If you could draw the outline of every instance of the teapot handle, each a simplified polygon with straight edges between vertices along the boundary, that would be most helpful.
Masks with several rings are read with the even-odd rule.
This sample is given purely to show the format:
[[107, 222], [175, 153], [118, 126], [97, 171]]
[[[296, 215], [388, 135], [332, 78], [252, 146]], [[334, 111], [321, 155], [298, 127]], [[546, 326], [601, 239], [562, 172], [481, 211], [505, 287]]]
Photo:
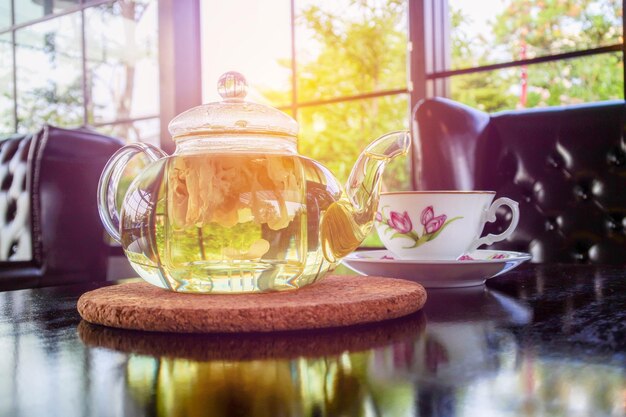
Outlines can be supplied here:
[[121, 243], [121, 238], [119, 228], [120, 220], [119, 213], [116, 206], [116, 200], [117, 192], [120, 180], [125, 168], [131, 159], [139, 154], [143, 154], [152, 162], [168, 156], [165, 152], [154, 146], [142, 143], [133, 143], [123, 147], [113, 154], [105, 166], [101, 175], [98, 186], [98, 211], [102, 222], [106, 230], [116, 242]]

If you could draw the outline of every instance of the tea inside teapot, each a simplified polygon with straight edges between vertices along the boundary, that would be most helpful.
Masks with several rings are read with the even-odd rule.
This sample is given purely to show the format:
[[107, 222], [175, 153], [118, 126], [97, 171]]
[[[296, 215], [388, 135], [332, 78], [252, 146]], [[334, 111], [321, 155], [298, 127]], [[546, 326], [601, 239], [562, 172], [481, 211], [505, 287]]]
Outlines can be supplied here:
[[[340, 259], [355, 249], [371, 230], [377, 205], [382, 170], [392, 158], [406, 153], [410, 143], [407, 131], [386, 135], [369, 146], [358, 160], [345, 190], [331, 173], [319, 163], [296, 153], [297, 123], [279, 110], [244, 101], [245, 81], [239, 74], [226, 73], [220, 81], [219, 90], [223, 93], [224, 101], [200, 106], [178, 116], [169, 125], [177, 145], [175, 153], [169, 156], [149, 145], [135, 144], [127, 146], [114, 155], [106, 166], [101, 179], [99, 208], [104, 224], [111, 235], [120, 241], [133, 268], [147, 281], [158, 286], [180, 292], [221, 293], [258, 292], [294, 289], [313, 283], [335, 267]], [[118, 213], [111, 201], [117, 190], [119, 174], [131, 157], [138, 153], [145, 153], [152, 161], [129, 186]]]

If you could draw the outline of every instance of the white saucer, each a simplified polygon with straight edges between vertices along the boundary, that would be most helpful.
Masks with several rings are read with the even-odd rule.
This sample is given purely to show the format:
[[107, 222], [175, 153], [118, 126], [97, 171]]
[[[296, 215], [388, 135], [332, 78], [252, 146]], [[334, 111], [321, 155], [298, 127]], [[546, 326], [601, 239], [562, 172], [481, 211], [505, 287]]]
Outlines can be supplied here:
[[531, 258], [531, 254], [519, 252], [490, 250], [477, 250], [469, 254], [470, 259], [458, 260], [418, 260], [394, 259], [393, 255], [387, 250], [353, 252], [343, 259], [343, 263], [349, 268], [363, 275], [385, 276], [404, 279], [420, 283], [427, 288], [442, 288], [475, 286], [484, 284], [486, 280], [507, 272]]

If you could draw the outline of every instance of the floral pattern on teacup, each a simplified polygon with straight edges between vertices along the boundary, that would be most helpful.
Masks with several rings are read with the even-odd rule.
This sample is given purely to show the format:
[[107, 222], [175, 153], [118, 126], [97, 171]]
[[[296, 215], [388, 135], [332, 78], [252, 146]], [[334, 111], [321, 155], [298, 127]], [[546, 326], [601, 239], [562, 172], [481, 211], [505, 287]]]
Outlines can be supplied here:
[[390, 239], [394, 239], [400, 237], [408, 238], [414, 241], [414, 244], [404, 248], [407, 249], [418, 247], [434, 239], [451, 223], [464, 217], [460, 216], [449, 219], [445, 213], [435, 217], [435, 212], [432, 204], [421, 211], [420, 218], [420, 222], [422, 226], [422, 231], [421, 235], [413, 228], [413, 224], [407, 210], [402, 213], [390, 210], [387, 218], [384, 211], [388, 206], [383, 207], [381, 211], [376, 213], [376, 220], [387, 227], [387, 232], [391, 231], [393, 233]]

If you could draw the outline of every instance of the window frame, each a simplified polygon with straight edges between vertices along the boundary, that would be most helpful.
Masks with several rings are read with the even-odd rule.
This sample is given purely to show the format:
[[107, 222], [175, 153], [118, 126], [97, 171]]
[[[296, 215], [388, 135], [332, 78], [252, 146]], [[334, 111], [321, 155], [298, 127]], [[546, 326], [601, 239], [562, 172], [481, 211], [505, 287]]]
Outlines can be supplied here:
[[[107, 4], [113, 4], [118, 0], [81, 0], [75, 5], [58, 12], [49, 14], [17, 24], [16, 25], [15, 6], [17, 0], [10, 0], [11, 9], [10, 26], [0, 29], [0, 36], [10, 32], [12, 56], [12, 86], [13, 116], [12, 125], [13, 131], [17, 133], [18, 125], [18, 114], [17, 70], [16, 53], [17, 49], [16, 38], [16, 31], [75, 13], [80, 13], [81, 63], [81, 82], [83, 102], [82, 107], [83, 116], [81, 127], [99, 128], [131, 123], [148, 120], [163, 119], [163, 107], [161, 103], [159, 113], [137, 117], [120, 119], [120, 118], [111, 121], [89, 124], [88, 119], [88, 106], [90, 102], [90, 98], [86, 75], [87, 69], [85, 10]], [[158, 24], [159, 36], [158, 56], [159, 54], [159, 65], [164, 58], [161, 48], [161, 38], [173, 37], [172, 33], [161, 33], [161, 4], [166, 2], [162, 0], [152, 0], [157, 2], [159, 18]], [[163, 74], [159, 67], [160, 95], [162, 98], [163, 82], [171, 73]], [[161, 131], [161, 146], [168, 146], [168, 142], [163, 142], [164, 135]], [[198, 3], [198, 0], [191, 0], [190, 3]], [[164, 100], [160, 98], [162, 104]], [[165, 110], [165, 114], [170, 113]], [[161, 130], [163, 129], [161, 122]]]
[[[615, 52], [622, 52], [622, 58], [626, 57], [626, 48], [624, 42], [626, 35], [626, 18], [624, 11], [626, 4], [626, 0], [622, 0], [622, 43], [600, 47], [580, 49], [569, 52], [545, 55], [529, 59], [516, 60], [487, 65], [468, 67], [450, 70], [450, 51], [449, 47], [451, 30], [449, 20], [448, 1], [432, 0], [408, 0], [411, 8], [409, 27], [412, 34], [411, 41], [420, 48], [414, 48], [411, 58], [412, 77], [415, 77], [417, 86], [415, 93], [412, 97], [412, 109], [422, 99], [437, 96], [448, 97], [450, 93], [449, 88], [449, 81], [451, 77], [473, 73], [484, 72], [507, 68], [519, 67]], [[626, 79], [626, 65], [622, 76]], [[626, 97], [626, 86], [624, 96]]]
[[[407, 0], [409, 4], [409, 41], [410, 59], [411, 111], [412, 117], [417, 105], [421, 100], [437, 96], [450, 97], [450, 81], [452, 77], [466, 74], [484, 72], [507, 68], [516, 68], [550, 62], [564, 61], [570, 59], [607, 53], [622, 52], [622, 63], [626, 57], [626, 47], [624, 41], [626, 37], [626, 0], [622, 0], [622, 43], [593, 48], [581, 49], [569, 52], [548, 55], [527, 59], [450, 70], [451, 53], [450, 48], [451, 31], [447, 0]], [[413, 189], [417, 189], [417, 180], [415, 175], [411, 175]], [[411, 153], [411, 167], [415, 166], [416, 154]], [[626, 80], [626, 65], [623, 65], [622, 79]], [[626, 100], [626, 83], [623, 94]]]
[[[0, 34], [11, 33], [13, 90], [13, 129], [17, 131], [17, 97], [16, 30], [76, 12], [81, 12], [82, 65], [83, 111], [83, 125], [94, 127], [108, 126], [160, 118], [160, 146], [167, 151], [173, 151], [174, 145], [167, 130], [167, 125], [173, 117], [185, 110], [202, 103], [200, 20], [200, 0], [152, 0], [158, 2], [158, 48], [160, 103], [159, 114], [88, 125], [87, 120], [88, 91], [86, 82], [85, 9], [113, 2], [113, 0], [80, 0], [77, 5], [49, 15], [18, 24], [15, 21], [15, 0], [11, 0], [11, 26], [0, 29]], [[626, 48], [623, 40], [626, 36], [626, 15], [622, 12], [622, 43], [612, 45], [501, 63], [450, 70], [450, 27], [447, 1], [435, 0], [407, 0], [408, 34], [407, 88], [376, 91], [358, 94], [311, 101], [299, 101], [297, 81], [296, 0], [290, 0], [292, 93], [290, 104], [278, 107], [283, 110], [290, 110], [295, 119], [302, 108], [395, 95], [409, 95], [409, 115], [422, 99], [438, 96], [450, 97], [449, 80], [455, 76], [501, 69], [525, 66], [621, 51], [623, 58], [626, 54]], [[622, 10], [625, 10], [626, 0], [622, 0]], [[626, 64], [623, 75], [626, 80]], [[183, 49], [177, 45], [186, 45]]]

